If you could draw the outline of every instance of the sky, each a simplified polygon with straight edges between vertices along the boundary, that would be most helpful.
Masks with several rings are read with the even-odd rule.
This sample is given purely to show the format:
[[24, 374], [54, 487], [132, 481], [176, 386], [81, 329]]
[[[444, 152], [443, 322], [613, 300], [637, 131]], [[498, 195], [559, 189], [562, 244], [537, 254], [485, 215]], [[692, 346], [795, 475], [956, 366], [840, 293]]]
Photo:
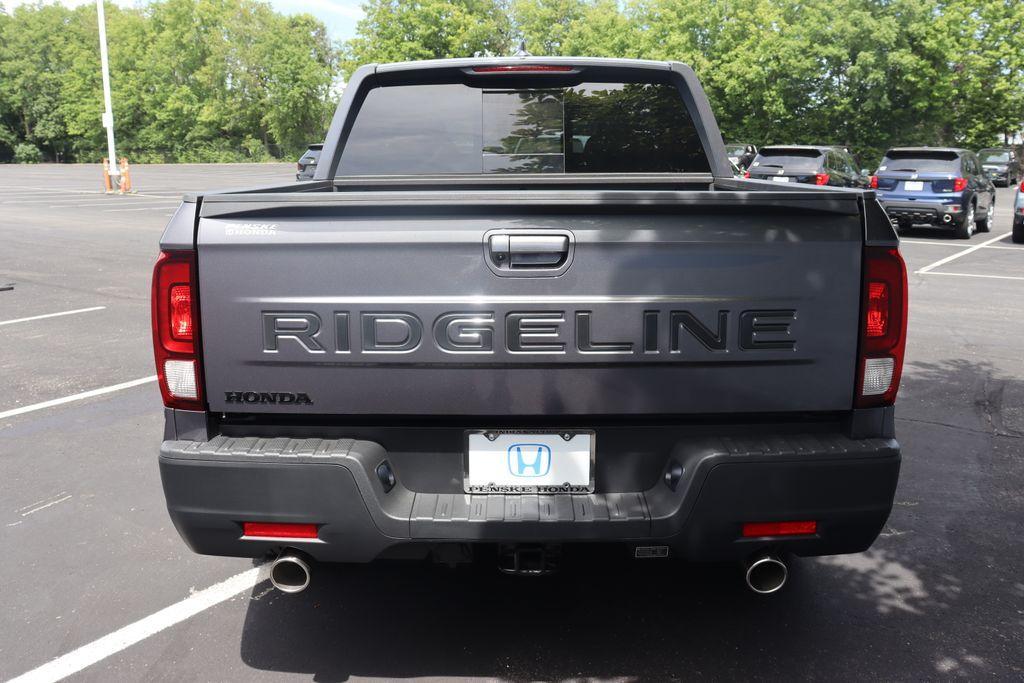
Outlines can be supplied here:
[[[356, 24], [362, 15], [361, 0], [264, 0], [269, 2], [276, 10], [284, 14], [309, 13], [321, 19], [325, 24], [334, 40], [346, 40], [354, 36]], [[0, 0], [0, 4], [9, 10], [21, 4], [28, 4], [29, 0]], [[73, 6], [94, 2], [94, 0], [59, 0], [62, 5]], [[127, 7], [145, 3], [140, 0], [111, 0], [117, 4]]]

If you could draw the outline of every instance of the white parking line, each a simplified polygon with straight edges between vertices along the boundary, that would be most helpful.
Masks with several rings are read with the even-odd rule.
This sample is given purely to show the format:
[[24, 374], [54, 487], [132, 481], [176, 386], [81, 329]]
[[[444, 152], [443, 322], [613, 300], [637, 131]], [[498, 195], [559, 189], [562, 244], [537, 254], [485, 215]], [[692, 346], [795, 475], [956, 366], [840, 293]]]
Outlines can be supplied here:
[[28, 317], [4, 321], [0, 321], [0, 326], [31, 321], [69, 315], [102, 310], [106, 308], [105, 306], [96, 306], [87, 308], [71, 310]]
[[11, 680], [9, 683], [48, 683], [61, 680], [164, 630], [251, 589], [268, 577], [269, 565], [263, 565], [242, 572], [224, 581], [197, 592], [178, 602], [98, 639]]
[[[948, 242], [901, 238], [900, 242], [901, 246], [909, 244], [922, 244], [927, 245], [942, 246], [959, 249], [965, 248], [963, 244], [952, 241]], [[1021, 250], [1022, 247], [1005, 246], [987, 245], [983, 246], [979, 245], [983, 249], [992, 250], [990, 249], [1007, 250]]]
[[76, 401], [106, 394], [156, 381], [157, 377], [155, 375], [118, 384], [100, 388], [65, 397], [0, 412], [0, 420]]
[[72, 498], [73, 494], [68, 494], [56, 500], [51, 501], [22, 513], [21, 516], [24, 517], [68, 500]]
[[918, 271], [919, 274], [928, 275], [954, 276], [957, 277], [970, 277], [992, 279], [1011, 280], [1024, 281], [1024, 277], [982, 274], [959, 273], [947, 272], [922, 272]]
[[[133, 208], [111, 209], [100, 209], [101, 212], [124, 212], [139, 211], [162, 210], [166, 211], [168, 207], [167, 202], [161, 202], [162, 205]], [[174, 200], [169, 204], [177, 204], [181, 202], [178, 200]]]
[[978, 250], [988, 245], [1001, 240], [1010, 235], [1012, 233], [1008, 232], [992, 238], [984, 242], [965, 249], [964, 250], [946, 257], [915, 271], [916, 274], [925, 274], [940, 266], [944, 265], [961, 257]]

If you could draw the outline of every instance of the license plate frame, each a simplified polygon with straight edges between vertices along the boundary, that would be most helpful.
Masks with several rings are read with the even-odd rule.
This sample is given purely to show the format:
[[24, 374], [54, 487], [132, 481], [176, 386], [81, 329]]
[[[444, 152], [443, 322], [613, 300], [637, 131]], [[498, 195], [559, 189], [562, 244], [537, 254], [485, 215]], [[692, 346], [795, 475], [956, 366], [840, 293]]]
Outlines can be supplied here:
[[[595, 492], [596, 436], [594, 431], [584, 429], [552, 430], [489, 429], [485, 430], [466, 430], [464, 438], [463, 461], [463, 492], [469, 494], [539, 495], [588, 494]], [[509, 452], [513, 445], [547, 445], [547, 467], [544, 475], [513, 476], [509, 463], [511, 456]], [[586, 463], [587, 471], [585, 478], [575, 477], [570, 481], [558, 482], [546, 477], [558, 457], [559, 471], [563, 473]], [[485, 461], [491, 469], [489, 474], [494, 474], [497, 463], [490, 458], [498, 458], [507, 470], [507, 476], [501, 477], [486, 476], [488, 470], [483, 470], [483, 476], [472, 477], [471, 464], [475, 461], [478, 468]], [[539, 452], [535, 457], [538, 462], [544, 458]], [[531, 462], [526, 465], [527, 471], [535, 465]], [[474, 446], [485, 446], [484, 450]], [[527, 458], [535, 454], [528, 452]], [[571, 444], [581, 437], [581, 441]]]

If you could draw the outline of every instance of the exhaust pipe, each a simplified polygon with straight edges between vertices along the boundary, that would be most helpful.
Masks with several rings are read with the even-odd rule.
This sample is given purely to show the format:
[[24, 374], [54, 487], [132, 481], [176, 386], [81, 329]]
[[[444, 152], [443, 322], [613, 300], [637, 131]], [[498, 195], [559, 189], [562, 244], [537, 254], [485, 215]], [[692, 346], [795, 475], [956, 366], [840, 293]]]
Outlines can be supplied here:
[[788, 577], [787, 565], [777, 556], [770, 554], [766, 554], [757, 557], [748, 564], [745, 575], [746, 585], [757, 594], [770, 594], [778, 591], [784, 586]]
[[284, 593], [293, 594], [298, 593], [306, 589], [310, 582], [310, 567], [306, 560], [291, 552], [285, 552], [272, 563], [270, 571], [270, 579], [273, 586]]
[[952, 218], [951, 214], [945, 213], [947, 214], [944, 214], [942, 219], [944, 223], [948, 223], [952, 222]]

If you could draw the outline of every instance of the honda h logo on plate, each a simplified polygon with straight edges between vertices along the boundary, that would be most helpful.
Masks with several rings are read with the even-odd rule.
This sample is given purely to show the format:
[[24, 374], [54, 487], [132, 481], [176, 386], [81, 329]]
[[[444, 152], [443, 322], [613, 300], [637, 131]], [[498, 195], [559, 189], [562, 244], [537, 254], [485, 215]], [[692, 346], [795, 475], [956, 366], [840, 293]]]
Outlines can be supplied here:
[[517, 443], [508, 447], [507, 452], [508, 470], [515, 477], [541, 477], [547, 475], [551, 466], [551, 449], [548, 445], [533, 443]]

